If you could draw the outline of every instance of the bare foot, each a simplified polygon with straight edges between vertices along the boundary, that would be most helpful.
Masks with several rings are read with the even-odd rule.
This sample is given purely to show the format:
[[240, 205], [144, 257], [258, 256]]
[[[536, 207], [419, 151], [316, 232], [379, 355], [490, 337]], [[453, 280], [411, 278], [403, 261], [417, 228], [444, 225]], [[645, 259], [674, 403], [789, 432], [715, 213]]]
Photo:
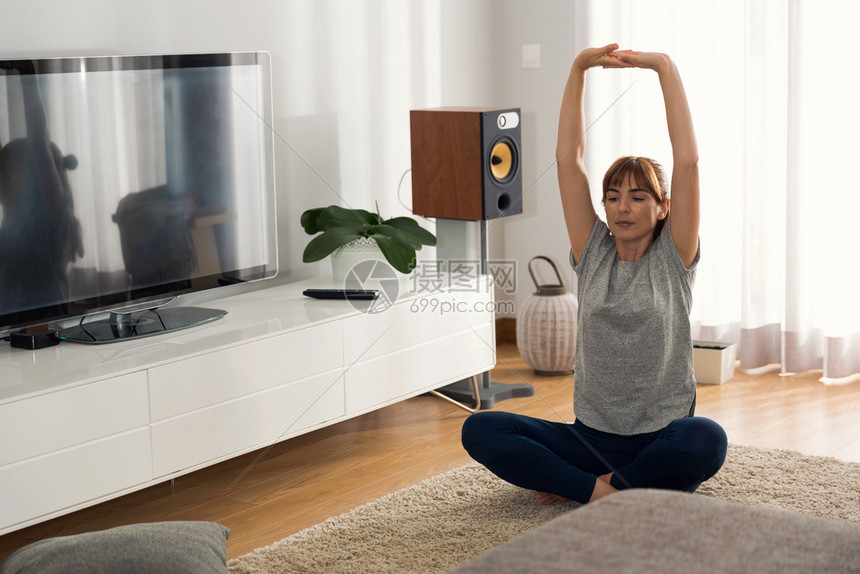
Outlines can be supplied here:
[[544, 505], [548, 505], [566, 502], [571, 502], [571, 500], [562, 496], [550, 493], [545, 492], [535, 491], [536, 497], [539, 502]]
[[611, 478], [611, 473], [597, 477], [591, 497], [589, 501], [592, 502], [609, 495], [617, 492], [617, 489], [613, 487], [608, 483]]

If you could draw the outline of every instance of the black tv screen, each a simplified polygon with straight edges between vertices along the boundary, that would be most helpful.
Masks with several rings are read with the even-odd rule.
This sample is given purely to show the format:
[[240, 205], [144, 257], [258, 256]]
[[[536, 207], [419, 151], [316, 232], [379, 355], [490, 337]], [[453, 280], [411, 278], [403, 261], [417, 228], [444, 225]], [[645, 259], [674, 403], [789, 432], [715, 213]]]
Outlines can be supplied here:
[[277, 268], [270, 64], [266, 52], [0, 60], [0, 332], [26, 325], [54, 322], [109, 308], [274, 276]]

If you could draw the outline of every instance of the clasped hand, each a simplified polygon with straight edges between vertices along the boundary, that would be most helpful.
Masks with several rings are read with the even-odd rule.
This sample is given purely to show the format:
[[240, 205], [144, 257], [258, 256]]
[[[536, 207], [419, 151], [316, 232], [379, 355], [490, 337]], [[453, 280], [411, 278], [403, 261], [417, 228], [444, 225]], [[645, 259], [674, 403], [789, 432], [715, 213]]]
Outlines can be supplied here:
[[630, 50], [619, 50], [619, 45], [615, 43], [604, 46], [585, 49], [576, 58], [577, 64], [584, 70], [599, 66], [605, 68], [642, 68], [656, 70], [662, 65], [668, 62], [669, 58], [664, 54], [653, 52], [645, 52]]

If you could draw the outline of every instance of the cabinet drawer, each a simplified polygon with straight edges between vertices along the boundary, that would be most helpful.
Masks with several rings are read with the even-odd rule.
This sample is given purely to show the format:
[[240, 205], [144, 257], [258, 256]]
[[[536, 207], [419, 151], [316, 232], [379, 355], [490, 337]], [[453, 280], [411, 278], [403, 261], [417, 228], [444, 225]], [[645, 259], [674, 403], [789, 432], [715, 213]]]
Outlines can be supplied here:
[[151, 416], [153, 421], [157, 421], [247, 395], [341, 367], [343, 362], [342, 347], [342, 326], [335, 322], [304, 329], [150, 369], [149, 379]]
[[486, 325], [477, 329], [465, 331], [422, 345], [416, 346], [382, 357], [357, 363], [347, 370], [345, 377], [347, 414], [352, 415], [400, 399], [419, 394], [491, 369], [495, 363], [492, 325]]
[[0, 466], [105, 437], [148, 424], [148, 402], [145, 372], [139, 372], [25, 399], [0, 406]]
[[453, 334], [460, 331], [466, 331], [493, 323], [494, 317], [492, 292], [481, 292], [475, 291], [449, 293], [437, 292], [398, 303], [383, 313], [365, 314], [347, 318], [343, 321], [344, 353], [344, 365], [348, 367], [357, 361], [364, 361]]
[[0, 507], [0, 534], [4, 528], [94, 500], [151, 481], [152, 475], [149, 435], [149, 428], [140, 428], [104, 439], [92, 442], [6, 466], [0, 467], [0, 492], [4, 501]]
[[151, 428], [154, 472], [156, 477], [161, 477], [206, 463], [212, 463], [263, 447], [298, 434], [303, 430], [329, 420], [341, 417], [344, 413], [344, 384], [341, 368], [329, 372], [252, 395], [153, 424]]

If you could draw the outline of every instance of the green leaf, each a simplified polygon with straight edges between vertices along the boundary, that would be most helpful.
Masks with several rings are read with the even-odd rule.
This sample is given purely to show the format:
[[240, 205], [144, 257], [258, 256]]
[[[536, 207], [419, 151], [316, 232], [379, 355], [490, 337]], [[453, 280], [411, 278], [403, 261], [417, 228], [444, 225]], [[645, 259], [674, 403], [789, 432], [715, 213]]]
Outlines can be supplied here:
[[382, 222], [382, 224], [391, 226], [411, 235], [420, 242], [420, 244], [432, 246], [437, 245], [437, 240], [434, 234], [423, 228], [413, 219], [406, 217], [397, 217]]
[[303, 262], [308, 263], [318, 261], [326, 257], [336, 250], [354, 240], [362, 237], [362, 235], [354, 230], [335, 229], [324, 232], [311, 240], [306, 247], [303, 253]]
[[312, 235], [322, 231], [316, 224], [317, 219], [322, 212], [324, 208], [315, 208], [305, 211], [302, 215], [300, 221], [302, 226], [307, 234]]
[[405, 247], [407, 246], [413, 250], [417, 250], [421, 248], [422, 244], [414, 235], [394, 227], [383, 224], [374, 226], [370, 231], [373, 233], [380, 234], [389, 237], [397, 243]]
[[409, 247], [406, 247], [387, 236], [382, 234], [376, 234], [372, 236], [377, 243], [389, 264], [401, 273], [407, 274], [414, 270], [416, 258], [415, 250]]
[[332, 205], [323, 209], [317, 219], [316, 224], [320, 230], [325, 231], [343, 227], [356, 228], [370, 227], [379, 223], [379, 218], [377, 215], [365, 210], [356, 210], [344, 208], [336, 205]]

